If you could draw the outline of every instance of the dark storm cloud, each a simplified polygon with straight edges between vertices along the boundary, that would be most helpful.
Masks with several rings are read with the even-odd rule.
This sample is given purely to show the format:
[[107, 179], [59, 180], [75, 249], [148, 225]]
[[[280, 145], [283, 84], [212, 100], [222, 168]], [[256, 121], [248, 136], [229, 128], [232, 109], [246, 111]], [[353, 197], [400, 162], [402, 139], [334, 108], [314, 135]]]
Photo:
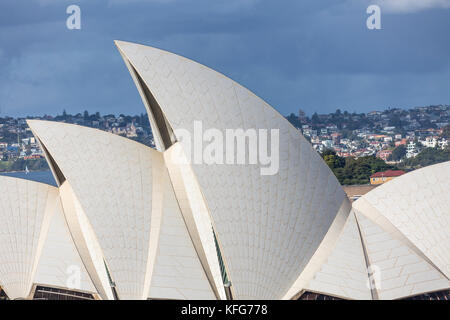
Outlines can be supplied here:
[[[105, 113], [139, 113], [144, 111], [137, 91], [113, 43], [114, 39], [138, 42], [172, 51], [212, 67], [240, 82], [266, 100], [284, 114], [303, 108], [310, 113], [315, 111], [325, 113], [339, 108], [351, 111], [365, 111], [392, 106], [408, 107], [438, 103], [450, 103], [450, 44], [448, 40], [450, 28], [450, 9], [440, 8], [419, 10], [406, 14], [382, 10], [382, 30], [371, 31], [366, 28], [366, 8], [370, 2], [360, 1], [275, 1], [241, 0], [216, 1], [206, 0], [136, 0], [84, 1], [36, 0], [32, 1], [2, 1], [0, 5], [0, 109], [2, 115], [36, 115], [61, 113], [64, 108], [67, 112], [98, 111]], [[67, 30], [66, 25], [66, 7], [74, 3], [81, 7], [82, 30]]]

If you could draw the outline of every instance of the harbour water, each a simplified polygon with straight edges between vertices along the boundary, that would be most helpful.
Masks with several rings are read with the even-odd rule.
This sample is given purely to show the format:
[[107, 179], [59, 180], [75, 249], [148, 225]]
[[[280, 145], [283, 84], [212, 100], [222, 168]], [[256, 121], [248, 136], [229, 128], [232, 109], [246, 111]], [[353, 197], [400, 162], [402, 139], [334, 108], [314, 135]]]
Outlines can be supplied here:
[[35, 181], [48, 184], [53, 186], [57, 186], [56, 182], [53, 177], [51, 171], [36, 171], [27, 173], [23, 172], [16, 172], [4, 173], [0, 173], [0, 175], [14, 177], [29, 180]]

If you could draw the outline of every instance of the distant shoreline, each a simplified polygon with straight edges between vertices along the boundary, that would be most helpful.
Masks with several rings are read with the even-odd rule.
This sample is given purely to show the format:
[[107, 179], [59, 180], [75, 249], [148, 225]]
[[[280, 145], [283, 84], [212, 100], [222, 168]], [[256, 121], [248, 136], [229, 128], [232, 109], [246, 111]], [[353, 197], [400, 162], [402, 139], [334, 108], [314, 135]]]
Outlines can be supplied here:
[[[25, 169], [20, 171], [0, 171], [0, 174], [11, 173], [26, 173]], [[29, 173], [34, 172], [48, 172], [52, 170], [29, 170]]]
[[22, 171], [0, 172], [0, 177], [8, 177], [27, 180], [38, 182], [46, 184], [53, 186], [57, 186], [57, 184], [51, 171], [52, 170], [44, 170], [38, 171], [34, 170], [36, 171], [30, 171], [28, 174], [24, 171]]

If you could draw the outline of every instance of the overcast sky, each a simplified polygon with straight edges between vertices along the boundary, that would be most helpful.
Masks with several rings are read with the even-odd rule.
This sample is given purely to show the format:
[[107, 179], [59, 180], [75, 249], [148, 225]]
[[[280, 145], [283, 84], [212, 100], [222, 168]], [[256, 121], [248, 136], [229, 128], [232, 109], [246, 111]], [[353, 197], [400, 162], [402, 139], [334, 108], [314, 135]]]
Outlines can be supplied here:
[[[253, 91], [285, 115], [303, 108], [308, 114], [333, 112], [337, 109], [360, 112], [397, 107], [407, 108], [433, 104], [450, 104], [450, 0], [295, 0], [291, 1], [237, 0], [216, 1], [209, 0], [1, 0], [0, 5], [0, 116], [55, 115], [65, 109], [68, 113], [89, 112], [137, 114], [145, 111], [136, 88], [113, 42], [117, 39], [141, 43], [171, 51], [197, 61], [225, 74]], [[66, 9], [71, 3], [81, 7], [81, 30], [66, 29]], [[377, 2], [381, 8], [381, 30], [368, 30], [366, 7]]]

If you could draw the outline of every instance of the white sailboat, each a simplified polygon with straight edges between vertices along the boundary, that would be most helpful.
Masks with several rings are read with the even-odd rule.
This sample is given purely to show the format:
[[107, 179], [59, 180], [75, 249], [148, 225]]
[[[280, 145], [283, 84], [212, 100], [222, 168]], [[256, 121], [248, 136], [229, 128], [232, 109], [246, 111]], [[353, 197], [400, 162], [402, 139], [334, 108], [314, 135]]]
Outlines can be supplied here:
[[25, 172], [27, 175], [29, 172], [29, 170], [27, 166], [26, 165]]

